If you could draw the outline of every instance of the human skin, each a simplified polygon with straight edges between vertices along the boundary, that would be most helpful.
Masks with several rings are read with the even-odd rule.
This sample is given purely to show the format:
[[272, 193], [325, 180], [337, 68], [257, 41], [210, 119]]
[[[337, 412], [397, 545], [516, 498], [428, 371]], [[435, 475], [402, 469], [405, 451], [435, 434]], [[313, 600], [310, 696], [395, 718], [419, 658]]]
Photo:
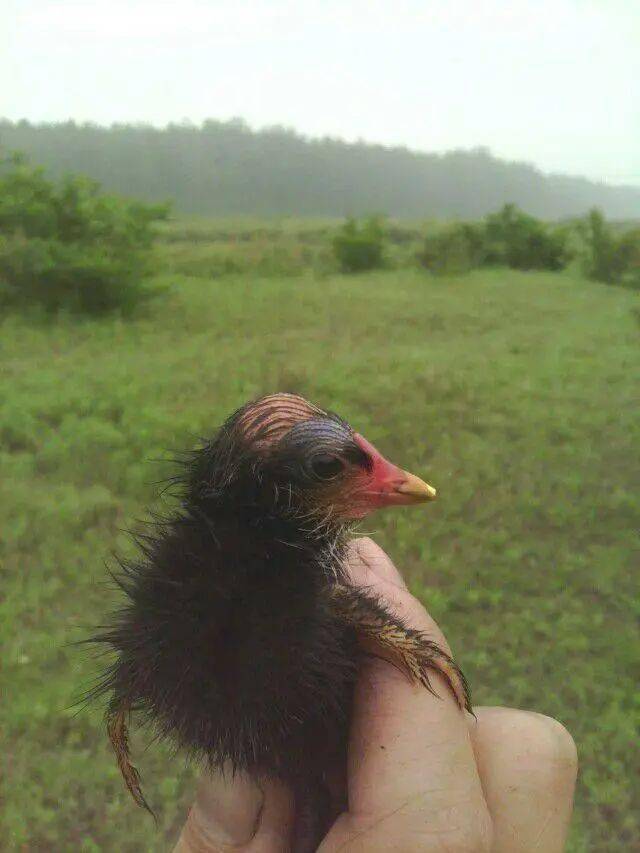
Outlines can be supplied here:
[[[476, 719], [462, 712], [442, 677], [435, 672], [429, 675], [438, 697], [410, 683], [404, 674], [383, 659], [366, 659], [357, 683], [347, 766], [348, 810], [339, 816], [318, 848], [321, 853], [390, 853], [471, 853], [479, 850], [494, 853], [558, 853], [563, 850], [571, 816], [577, 767], [576, 748], [570, 734], [559, 722], [538, 713], [498, 707], [476, 707]], [[281, 783], [251, 779], [240, 774], [206, 774], [173, 853], [283, 853], [290, 850], [294, 819], [292, 795]], [[386, 598], [413, 628], [424, 630], [445, 649], [450, 650], [442, 632], [417, 599], [410, 595], [402, 577], [386, 554], [369, 538], [355, 540], [348, 556], [352, 581]]]

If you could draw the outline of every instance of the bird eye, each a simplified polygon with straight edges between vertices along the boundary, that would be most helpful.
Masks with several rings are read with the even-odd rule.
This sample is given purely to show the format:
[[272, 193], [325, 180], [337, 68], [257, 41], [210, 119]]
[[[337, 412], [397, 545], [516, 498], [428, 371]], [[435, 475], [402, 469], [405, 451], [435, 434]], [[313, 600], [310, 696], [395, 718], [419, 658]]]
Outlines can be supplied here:
[[328, 480], [338, 475], [344, 469], [344, 463], [340, 458], [331, 454], [326, 454], [317, 454], [311, 461], [310, 465], [313, 472], [316, 477], [321, 480]]

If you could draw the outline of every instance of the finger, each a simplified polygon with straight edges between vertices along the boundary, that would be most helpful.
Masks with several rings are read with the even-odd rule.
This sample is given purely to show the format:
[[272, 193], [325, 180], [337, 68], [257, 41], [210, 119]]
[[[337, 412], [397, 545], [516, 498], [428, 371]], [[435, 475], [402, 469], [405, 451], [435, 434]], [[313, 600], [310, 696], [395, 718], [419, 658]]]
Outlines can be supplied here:
[[194, 804], [190, 812], [175, 849], [175, 853], [181, 853], [220, 850], [224, 850], [248, 844], [255, 835], [258, 819], [264, 804], [264, 793], [256, 783], [244, 774], [219, 773], [205, 774], [201, 779]]
[[451, 655], [451, 650], [440, 628], [417, 599], [409, 593], [402, 577], [392, 561], [380, 547], [367, 536], [353, 541], [347, 553], [347, 565], [351, 582], [356, 586], [367, 588], [379, 595], [389, 604], [393, 613], [402, 618], [409, 626], [420, 625], [443, 650]]
[[294, 822], [294, 798], [290, 790], [283, 783], [276, 781], [269, 781], [257, 833], [253, 843], [249, 848], [250, 853], [282, 853], [289, 851]]
[[406, 589], [405, 581], [394, 563], [383, 550], [370, 537], [363, 537], [352, 540], [348, 547], [347, 564], [353, 579], [357, 582], [358, 577], [372, 573], [379, 579], [394, 585], [402, 589]]
[[493, 820], [495, 853], [529, 853], [543, 850], [547, 853], [561, 853], [564, 849], [571, 816], [577, 768], [577, 755], [574, 742], [567, 730], [557, 721], [539, 714], [504, 708], [478, 708], [477, 722], [470, 725], [476, 757], [488, 807]]
[[292, 798], [284, 786], [276, 782], [259, 782], [242, 773], [220, 773], [202, 775], [196, 798], [173, 853], [206, 853], [231, 850], [255, 853], [274, 853], [287, 849], [293, 813]]
[[434, 673], [433, 682], [442, 699], [435, 698], [423, 688], [411, 685], [403, 675], [387, 663], [377, 660], [369, 664], [356, 691], [353, 726], [348, 758], [349, 812], [358, 831], [380, 828], [380, 819], [384, 820], [386, 837], [413, 835], [443, 840], [454, 849], [459, 845], [476, 844], [476, 837], [486, 835], [489, 830], [489, 818], [465, 719], [442, 678]]
[[421, 602], [409, 593], [402, 577], [388, 555], [368, 537], [355, 540], [348, 552], [347, 563], [351, 582], [356, 586], [371, 588], [374, 593], [380, 595], [391, 607], [392, 611], [401, 617], [409, 625], [426, 631], [431, 639], [438, 643], [443, 650], [450, 654], [451, 650], [447, 641], [439, 627], [425, 609]]
[[[434, 842], [433, 850], [445, 846], [475, 849], [479, 838], [487, 839], [490, 833], [490, 821], [476, 764], [466, 719], [442, 677], [435, 672], [430, 677], [440, 698], [436, 698], [423, 688], [412, 685], [402, 673], [384, 661], [372, 660], [364, 665], [356, 689], [348, 762], [349, 812], [341, 817], [333, 828], [322, 849], [330, 850], [347, 842], [356, 850], [385, 849], [401, 849], [400, 839], [407, 839], [408, 849], [429, 849], [428, 844]], [[356, 566], [355, 578], [370, 582], [376, 592], [388, 599], [413, 628], [424, 631], [445, 648], [446, 644], [442, 633], [420, 604], [405, 589], [378, 577], [366, 566]], [[372, 553], [370, 545], [364, 544], [367, 556]]]

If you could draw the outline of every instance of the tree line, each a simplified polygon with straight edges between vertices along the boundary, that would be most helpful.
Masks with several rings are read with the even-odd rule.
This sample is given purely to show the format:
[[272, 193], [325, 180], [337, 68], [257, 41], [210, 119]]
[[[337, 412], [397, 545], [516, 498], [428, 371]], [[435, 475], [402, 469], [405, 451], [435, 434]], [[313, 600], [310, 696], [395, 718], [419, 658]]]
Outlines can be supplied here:
[[355, 216], [378, 210], [395, 217], [418, 218], [436, 217], [476, 219], [510, 201], [538, 218], [555, 219], [576, 216], [595, 205], [612, 219], [640, 218], [640, 188], [609, 186], [566, 175], [546, 175], [529, 164], [499, 160], [486, 147], [432, 154], [362, 143], [350, 144], [335, 138], [309, 139], [281, 126], [253, 131], [240, 119], [225, 122], [209, 120], [200, 125], [171, 124], [162, 129], [144, 125], [114, 125], [107, 127], [71, 122], [48, 124], [0, 120], [0, 148], [23, 151], [55, 178], [71, 172], [81, 172], [100, 182], [107, 190], [155, 202], [170, 199], [177, 211], [218, 216], [250, 215]]

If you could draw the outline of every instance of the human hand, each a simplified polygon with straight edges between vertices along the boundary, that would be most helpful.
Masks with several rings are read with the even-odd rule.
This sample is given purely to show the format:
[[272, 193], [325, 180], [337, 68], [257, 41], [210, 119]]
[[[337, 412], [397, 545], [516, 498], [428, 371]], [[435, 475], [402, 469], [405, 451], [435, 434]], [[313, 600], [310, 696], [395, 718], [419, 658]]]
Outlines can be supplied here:
[[[571, 814], [577, 763], [574, 741], [561, 724], [540, 714], [504, 708], [476, 708], [477, 721], [461, 712], [442, 677], [435, 672], [429, 675], [440, 699], [410, 684], [404, 675], [384, 660], [367, 659], [357, 683], [347, 767], [348, 810], [339, 816], [318, 849], [321, 853], [390, 851], [528, 853], [535, 850], [556, 853], [563, 850]], [[215, 853], [232, 850], [241, 853], [278, 853], [291, 849], [294, 820], [292, 795], [280, 782], [254, 780], [242, 775], [208, 775], [204, 776], [195, 802], [173, 853]], [[426, 632], [448, 651], [444, 635], [419, 602], [408, 591], [400, 574], [385, 553], [369, 539], [358, 539], [351, 546], [350, 565], [353, 583], [370, 587], [388, 600], [412, 627]]]

